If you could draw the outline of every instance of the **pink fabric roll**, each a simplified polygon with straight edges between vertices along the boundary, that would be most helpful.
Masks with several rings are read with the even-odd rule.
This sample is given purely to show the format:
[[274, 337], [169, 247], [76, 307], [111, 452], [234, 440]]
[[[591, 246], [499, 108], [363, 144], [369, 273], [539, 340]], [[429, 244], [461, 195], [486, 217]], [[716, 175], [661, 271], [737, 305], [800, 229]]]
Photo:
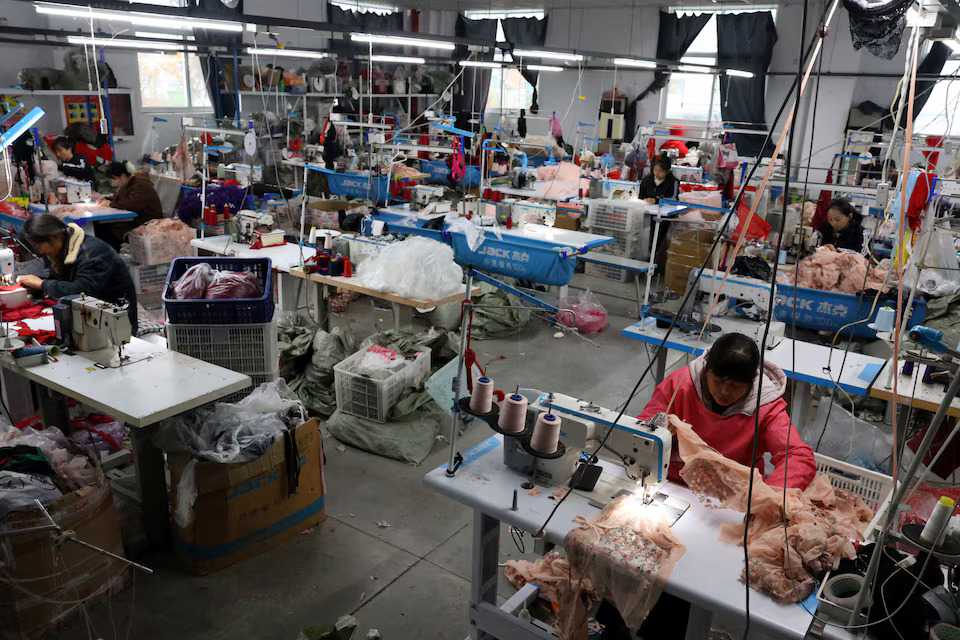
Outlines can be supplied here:
[[531, 438], [530, 445], [532, 449], [540, 453], [547, 454], [552, 454], [557, 451], [561, 426], [561, 421], [557, 416], [544, 412], [539, 415]]
[[498, 422], [498, 426], [504, 431], [508, 433], [518, 433], [524, 430], [525, 424], [528, 401], [524, 396], [518, 394], [514, 394], [507, 397], [502, 407]]
[[476, 380], [474, 384], [473, 394], [471, 397], [469, 406], [471, 410], [477, 413], [489, 413], [492, 409], [492, 400], [494, 387], [492, 379], [484, 376]]

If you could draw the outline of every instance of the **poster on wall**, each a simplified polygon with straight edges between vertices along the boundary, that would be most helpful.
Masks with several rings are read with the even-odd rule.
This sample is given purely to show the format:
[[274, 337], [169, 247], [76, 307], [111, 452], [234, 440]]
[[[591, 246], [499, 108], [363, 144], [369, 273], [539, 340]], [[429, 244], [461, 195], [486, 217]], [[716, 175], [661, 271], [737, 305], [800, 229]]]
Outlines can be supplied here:
[[[67, 126], [77, 123], [88, 124], [96, 129], [99, 129], [98, 123], [101, 117], [99, 98], [95, 95], [65, 95], [63, 99], [64, 113]], [[113, 139], [133, 136], [134, 132], [132, 111], [130, 94], [110, 94], [109, 99], [109, 116], [112, 126]]]

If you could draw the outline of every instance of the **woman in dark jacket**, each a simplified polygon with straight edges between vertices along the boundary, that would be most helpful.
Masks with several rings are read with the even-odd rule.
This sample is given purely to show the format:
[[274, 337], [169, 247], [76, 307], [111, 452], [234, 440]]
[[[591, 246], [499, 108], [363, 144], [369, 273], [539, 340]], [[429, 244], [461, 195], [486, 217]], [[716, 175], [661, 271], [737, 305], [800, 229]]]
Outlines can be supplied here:
[[830, 202], [827, 217], [827, 221], [821, 224], [813, 234], [811, 246], [815, 248], [822, 246], [835, 251], [845, 251], [867, 255], [869, 248], [869, 234], [862, 226], [858, 215], [848, 199], [836, 199]]
[[137, 173], [131, 174], [124, 162], [112, 162], [107, 172], [112, 184], [117, 190], [114, 196], [100, 200], [100, 205], [133, 212], [138, 215], [131, 222], [99, 223], [97, 228], [98, 232], [111, 247], [118, 250], [128, 232], [152, 219], [159, 219], [163, 217], [161, 200], [148, 176]]
[[668, 156], [660, 155], [655, 161], [651, 173], [641, 180], [639, 188], [639, 197], [654, 205], [659, 198], [678, 199], [680, 182], [672, 173], [672, 163]]
[[26, 220], [23, 230], [23, 236], [44, 259], [49, 269], [49, 276], [44, 279], [34, 275], [24, 275], [17, 278], [17, 282], [24, 287], [41, 293], [45, 298], [57, 300], [64, 296], [82, 293], [118, 305], [127, 304], [132, 329], [135, 334], [137, 327], [137, 305], [136, 290], [127, 266], [116, 252], [105, 242], [95, 237], [86, 235], [82, 228], [72, 223], [68, 225], [52, 214], [36, 214]]

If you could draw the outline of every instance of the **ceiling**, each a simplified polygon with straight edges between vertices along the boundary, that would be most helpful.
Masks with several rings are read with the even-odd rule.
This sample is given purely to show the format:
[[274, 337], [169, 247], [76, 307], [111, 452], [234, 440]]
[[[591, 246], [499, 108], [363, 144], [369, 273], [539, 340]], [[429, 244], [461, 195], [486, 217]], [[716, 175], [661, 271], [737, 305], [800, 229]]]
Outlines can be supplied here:
[[[569, 9], [627, 9], [631, 7], [683, 6], [720, 8], [726, 6], [742, 9], [753, 4], [771, 5], [771, 0], [755, 2], [736, 0], [729, 0], [722, 2], [712, 2], [708, 0], [392, 0], [388, 3], [411, 9], [461, 12], [468, 10], [481, 10], [488, 9], [497, 10], [527, 8], [536, 9], [541, 8], [547, 11]], [[790, 0], [786, 3], [782, 0], [776, 4], [792, 4], [803, 0]]]

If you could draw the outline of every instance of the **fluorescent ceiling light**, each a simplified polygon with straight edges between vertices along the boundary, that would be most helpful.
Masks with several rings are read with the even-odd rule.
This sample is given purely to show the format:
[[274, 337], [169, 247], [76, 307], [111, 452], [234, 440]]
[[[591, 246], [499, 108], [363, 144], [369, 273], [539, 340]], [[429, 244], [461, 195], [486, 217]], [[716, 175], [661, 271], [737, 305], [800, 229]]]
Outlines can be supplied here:
[[559, 72], [564, 70], [563, 67], [547, 65], [526, 65], [527, 69], [538, 71], [553, 72]]
[[400, 63], [421, 64], [425, 64], [425, 59], [420, 57], [397, 56], [387, 55], [374, 55], [369, 57], [370, 60], [376, 62], [393, 62]]
[[411, 46], [442, 49], [449, 50], [453, 50], [456, 46], [451, 42], [394, 36], [387, 36], [371, 34], [357, 33], [351, 33], [351, 40], [358, 42], [364, 42], [402, 46]]
[[134, 31], [134, 35], [138, 38], [155, 39], [165, 40], [186, 41], [195, 41], [195, 36], [187, 36], [176, 34], [153, 32]]
[[246, 52], [251, 55], [288, 57], [297, 58], [319, 59], [329, 57], [330, 54], [324, 52], [303, 50], [291, 49], [285, 49], [273, 48], [269, 49], [248, 47]]
[[463, 67], [479, 67], [484, 68], [499, 69], [503, 68], [503, 64], [501, 62], [483, 61], [475, 61], [468, 60], [464, 61], [460, 61], [459, 65]]
[[215, 20], [199, 19], [187, 17], [169, 17], [157, 14], [130, 12], [95, 10], [85, 7], [50, 4], [46, 3], [35, 3], [35, 10], [42, 14], [131, 23], [135, 25], [177, 29], [184, 29], [201, 28], [211, 30], [242, 32], [244, 28], [243, 23]]
[[185, 48], [189, 50], [196, 50], [196, 47], [186, 47], [182, 44], [173, 42], [149, 42], [138, 40], [115, 38], [94, 38], [79, 36], [68, 36], [67, 43], [78, 45], [88, 45], [104, 47], [110, 47], [131, 48], [145, 50], [158, 50], [181, 51]]
[[677, 66], [677, 71], [681, 72], [694, 73], [712, 73], [712, 69], [706, 67], [690, 65], [682, 64]]
[[617, 66], [623, 66], [644, 68], [653, 69], [657, 68], [657, 63], [652, 61], [623, 58], [615, 58], [613, 63]]
[[368, 11], [381, 14], [393, 14], [399, 9], [395, 6], [364, 2], [359, 2], [351, 0], [329, 0], [329, 4], [336, 6], [342, 9], [361, 12]]
[[494, 19], [523, 18], [530, 18], [543, 19], [545, 16], [545, 11], [541, 9], [512, 9], [508, 10], [469, 10], [464, 12], [464, 17], [471, 20]]
[[745, 78], [752, 78], [756, 75], [752, 72], [735, 69], [727, 69], [724, 73], [728, 76], [740, 77]]
[[522, 57], [535, 57], [547, 59], [552, 59], [570, 61], [581, 61], [584, 59], [581, 54], [562, 53], [547, 51], [523, 50], [514, 50], [512, 55]]

